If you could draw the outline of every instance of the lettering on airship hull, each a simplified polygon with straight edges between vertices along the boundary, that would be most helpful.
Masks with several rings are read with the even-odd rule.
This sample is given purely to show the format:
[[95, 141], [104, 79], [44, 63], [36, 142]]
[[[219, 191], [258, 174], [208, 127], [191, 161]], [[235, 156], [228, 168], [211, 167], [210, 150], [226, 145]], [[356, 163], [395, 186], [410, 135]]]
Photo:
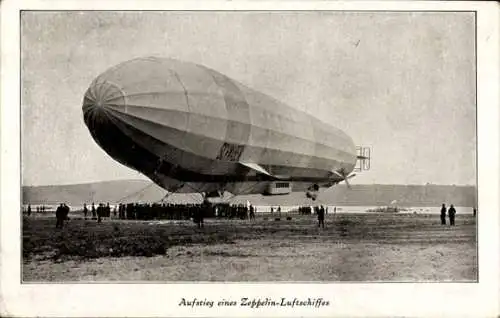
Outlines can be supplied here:
[[240, 145], [228, 143], [226, 142], [222, 146], [218, 155], [216, 158], [217, 160], [228, 161], [238, 161], [240, 158], [244, 150], [244, 145]]

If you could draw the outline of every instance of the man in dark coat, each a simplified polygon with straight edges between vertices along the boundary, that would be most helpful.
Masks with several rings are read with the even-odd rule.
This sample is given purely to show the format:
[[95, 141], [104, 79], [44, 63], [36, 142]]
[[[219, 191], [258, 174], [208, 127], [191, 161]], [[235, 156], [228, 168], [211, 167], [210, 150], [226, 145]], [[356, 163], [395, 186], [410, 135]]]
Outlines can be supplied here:
[[254, 220], [255, 218], [255, 210], [253, 205], [250, 205], [250, 213], [249, 217], [250, 215], [250, 220]]
[[444, 203], [442, 205], [440, 217], [441, 217], [441, 223], [442, 225], [446, 225], [446, 207]]
[[321, 206], [321, 207], [317, 209], [318, 221], [318, 227], [320, 227], [324, 228], [324, 226], [325, 210], [323, 206]]
[[83, 211], [84, 213], [84, 218], [87, 219], [88, 209], [86, 205], [86, 203], [84, 203]]
[[96, 217], [96, 212], [95, 205], [93, 202], [92, 205], [91, 210], [92, 214], [92, 218], [95, 219]]
[[62, 226], [62, 221], [63, 207], [62, 203], [57, 207], [56, 212], [56, 228], [61, 228]]
[[198, 227], [201, 228], [205, 227], [204, 226], [204, 217], [206, 212], [209, 208], [209, 206], [207, 205], [203, 205], [201, 209], [199, 209]]
[[204, 218], [205, 214], [210, 208], [210, 203], [206, 200], [204, 200], [202, 204], [200, 206], [196, 207], [194, 207], [195, 219], [196, 224], [197, 222], [198, 228], [203, 228], [204, 226]]
[[450, 225], [453, 226], [455, 225], [455, 217], [456, 211], [453, 205], [454, 204], [452, 204], [449, 209], [448, 211], [448, 215], [450, 220]]
[[102, 218], [104, 213], [104, 208], [103, 204], [99, 204], [99, 206], [97, 208], [97, 222], [100, 223], [101, 223]]
[[70, 210], [69, 206], [68, 206], [65, 204], [63, 204], [63, 221], [65, 220], [69, 220], [69, 214]]
[[69, 207], [65, 204], [63, 204], [61, 203], [56, 210], [56, 228], [63, 228], [64, 222], [68, 217], [69, 211]]

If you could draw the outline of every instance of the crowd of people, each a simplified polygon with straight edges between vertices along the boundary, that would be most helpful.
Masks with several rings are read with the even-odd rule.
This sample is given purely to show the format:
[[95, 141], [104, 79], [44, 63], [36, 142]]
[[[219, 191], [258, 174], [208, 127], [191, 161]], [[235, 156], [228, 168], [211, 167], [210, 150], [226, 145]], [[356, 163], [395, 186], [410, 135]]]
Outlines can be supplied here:
[[[110, 218], [112, 213], [114, 218], [118, 218], [124, 220], [153, 220], [157, 219], [178, 220], [187, 220], [192, 219], [199, 227], [203, 227], [203, 220], [207, 218], [246, 219], [255, 220], [256, 209], [253, 205], [235, 204], [231, 204], [225, 203], [212, 205], [207, 202], [198, 204], [132, 203], [115, 205], [112, 209], [109, 203], [92, 204], [89, 209], [85, 203], [83, 207], [83, 212], [85, 219], [91, 218], [101, 224], [103, 218]], [[318, 226], [324, 228], [325, 215], [328, 214], [328, 208], [321, 205], [316, 207], [308, 206], [299, 206], [298, 213], [302, 215], [306, 215], [317, 214]], [[448, 216], [450, 226], [455, 226], [455, 221], [456, 209], [452, 203], [448, 209], [443, 202], [440, 212], [441, 225], [447, 225], [446, 218]], [[56, 228], [63, 228], [65, 219], [67, 221], [70, 209], [65, 203], [61, 203], [56, 210]], [[281, 215], [281, 206], [270, 208], [271, 214]], [[30, 216], [32, 212], [31, 205], [22, 210]], [[40, 212], [45, 211], [45, 207], [37, 207], [35, 211]], [[473, 208], [473, 216], [475, 217], [477, 212], [476, 208]]]
[[211, 205], [206, 202], [199, 204], [187, 204], [135, 203], [119, 204], [111, 208], [109, 203], [105, 204], [101, 203], [97, 206], [93, 202], [90, 209], [84, 203], [83, 212], [85, 218], [91, 217], [101, 223], [101, 219], [110, 217], [113, 212], [113, 217], [125, 220], [151, 220], [160, 219], [175, 220], [202, 219], [206, 218], [251, 219], [255, 219], [255, 207], [252, 205], [247, 206], [242, 204], [237, 205], [223, 204]]
[[[95, 203], [93, 203], [89, 212], [89, 208], [88, 210], [86, 203], [83, 207], [83, 213], [86, 220], [90, 212], [91, 214], [92, 219], [97, 219], [98, 223], [102, 223], [102, 218], [111, 216], [111, 208], [109, 204], [100, 203], [96, 209]], [[114, 214], [116, 217], [116, 206], [114, 209]]]
[[[45, 213], [47, 211], [47, 207], [42, 205], [43, 206], [36, 206], [36, 208], [35, 208], [37, 213]], [[28, 217], [29, 216], [31, 215], [33, 211], [32, 210], [31, 205], [28, 205], [28, 207], [24, 209], [23, 207], [23, 212], [27, 213]]]
[[[328, 214], [328, 207], [325, 207], [322, 205], [318, 206], [314, 206], [316, 207], [308, 206], [300, 206], [298, 209], [299, 214], [301, 215], [305, 215], [318, 214], [319, 209], [323, 209], [325, 215]], [[336, 207], [334, 207], [333, 212], [336, 213]]]
[[300, 215], [311, 215], [313, 211], [313, 208], [310, 206], [302, 206], [298, 208], [298, 211]]

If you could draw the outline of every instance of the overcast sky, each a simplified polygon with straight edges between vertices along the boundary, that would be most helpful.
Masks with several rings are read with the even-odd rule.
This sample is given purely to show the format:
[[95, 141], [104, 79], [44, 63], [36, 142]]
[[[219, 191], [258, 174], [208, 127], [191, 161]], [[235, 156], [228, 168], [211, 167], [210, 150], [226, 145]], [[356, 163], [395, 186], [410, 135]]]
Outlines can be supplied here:
[[92, 80], [106, 69], [118, 63], [140, 56], [170, 57], [205, 65], [258, 90], [331, 123], [351, 136], [356, 144], [373, 147], [371, 170], [359, 174], [351, 183], [444, 184], [475, 184], [476, 130], [474, 24], [474, 13], [434, 13], [252, 12], [24, 12], [22, 16], [22, 141], [23, 185], [36, 185], [79, 183], [106, 180], [146, 178], [113, 160], [94, 142], [83, 121], [82, 106], [83, 95]]

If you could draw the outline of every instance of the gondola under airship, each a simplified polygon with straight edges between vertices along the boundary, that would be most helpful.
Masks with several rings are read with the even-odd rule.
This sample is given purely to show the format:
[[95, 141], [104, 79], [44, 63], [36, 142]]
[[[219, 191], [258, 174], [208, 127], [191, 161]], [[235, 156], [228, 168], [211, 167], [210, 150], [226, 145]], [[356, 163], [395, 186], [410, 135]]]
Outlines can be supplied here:
[[105, 71], [94, 80], [84, 95], [83, 108], [84, 121], [97, 144], [115, 160], [142, 173], [169, 192], [196, 192], [210, 194], [228, 191], [234, 194], [260, 193], [265, 194], [284, 194], [293, 191], [303, 191], [313, 198], [320, 187], [328, 187], [350, 178], [358, 160], [370, 160], [356, 148], [351, 138], [340, 130], [308, 114], [290, 107], [269, 96], [251, 89], [240, 83], [218, 72], [201, 65], [170, 59], [148, 57], [134, 59], [120, 64]]

